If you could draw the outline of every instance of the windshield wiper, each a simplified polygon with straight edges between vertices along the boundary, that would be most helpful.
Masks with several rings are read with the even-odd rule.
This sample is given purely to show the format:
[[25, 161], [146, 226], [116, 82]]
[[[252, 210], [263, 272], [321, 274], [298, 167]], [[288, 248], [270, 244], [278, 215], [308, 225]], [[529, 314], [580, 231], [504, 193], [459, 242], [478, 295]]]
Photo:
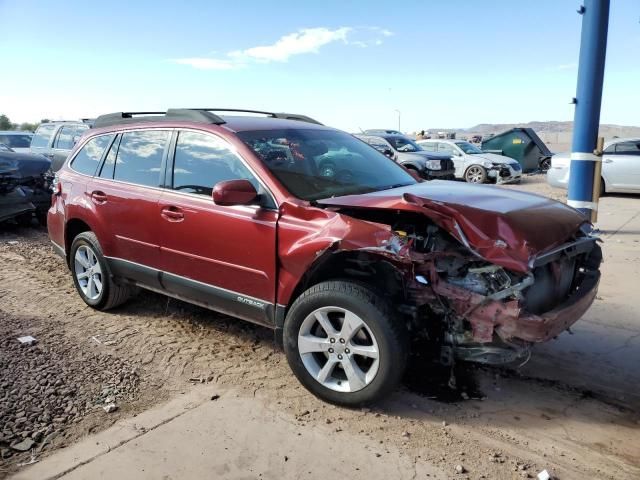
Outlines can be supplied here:
[[382, 188], [380, 188], [380, 191], [385, 190], [387, 190], [401, 187], [405, 186], [414, 185], [410, 183], [409, 184], [405, 183], [397, 183], [399, 184], [394, 184], [390, 186]]

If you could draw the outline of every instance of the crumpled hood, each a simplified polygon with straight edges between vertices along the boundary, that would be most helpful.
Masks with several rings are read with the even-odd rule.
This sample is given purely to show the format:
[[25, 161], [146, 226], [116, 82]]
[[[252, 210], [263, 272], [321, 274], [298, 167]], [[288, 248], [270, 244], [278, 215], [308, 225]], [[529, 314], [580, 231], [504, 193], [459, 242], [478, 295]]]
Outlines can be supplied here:
[[536, 256], [571, 240], [582, 225], [589, 223], [586, 217], [576, 210], [562, 203], [537, 195], [493, 186], [477, 185], [447, 181], [430, 181], [403, 187], [364, 194], [338, 197], [317, 201], [321, 205], [339, 207], [385, 209], [418, 212], [425, 215], [479, 255], [488, 261], [518, 272], [527, 272]]

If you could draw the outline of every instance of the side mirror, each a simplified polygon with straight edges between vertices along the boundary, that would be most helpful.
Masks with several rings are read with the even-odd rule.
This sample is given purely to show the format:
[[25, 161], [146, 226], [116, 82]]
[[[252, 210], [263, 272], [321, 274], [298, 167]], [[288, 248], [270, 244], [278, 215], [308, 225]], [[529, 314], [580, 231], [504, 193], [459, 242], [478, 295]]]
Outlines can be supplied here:
[[390, 149], [385, 149], [383, 152], [384, 155], [390, 158], [393, 158], [394, 156], [394, 154], [392, 150]]
[[236, 205], [247, 205], [257, 200], [258, 194], [254, 186], [247, 179], [237, 179], [235, 180], [229, 180], [216, 183], [213, 189], [212, 196], [214, 202], [219, 205], [229, 206]]

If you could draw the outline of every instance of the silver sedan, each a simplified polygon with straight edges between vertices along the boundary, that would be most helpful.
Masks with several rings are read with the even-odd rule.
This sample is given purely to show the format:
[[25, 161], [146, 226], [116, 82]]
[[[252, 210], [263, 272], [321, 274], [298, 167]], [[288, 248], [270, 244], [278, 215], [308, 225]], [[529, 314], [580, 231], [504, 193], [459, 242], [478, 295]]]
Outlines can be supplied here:
[[[629, 138], [627, 139], [615, 139], [606, 143], [603, 151], [601, 181], [601, 193], [610, 193], [614, 192], [625, 193], [640, 193], [640, 138]], [[570, 170], [570, 153], [555, 154], [551, 159], [551, 166], [547, 173], [547, 182], [553, 187], [568, 189]]]

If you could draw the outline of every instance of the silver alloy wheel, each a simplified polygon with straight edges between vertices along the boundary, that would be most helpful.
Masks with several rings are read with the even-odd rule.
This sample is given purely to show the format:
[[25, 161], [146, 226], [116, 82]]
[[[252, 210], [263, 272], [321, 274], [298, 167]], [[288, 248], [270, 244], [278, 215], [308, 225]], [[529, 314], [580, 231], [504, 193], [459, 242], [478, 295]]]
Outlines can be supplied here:
[[103, 287], [103, 279], [100, 264], [94, 251], [88, 245], [81, 245], [76, 251], [74, 259], [75, 265], [75, 273], [78, 284], [83, 293], [88, 299], [93, 300], [97, 299], [101, 294]]
[[483, 181], [484, 171], [482, 167], [476, 165], [472, 165], [467, 171], [466, 178], [468, 182], [473, 183], [479, 183]]
[[330, 306], [318, 309], [308, 315], [302, 323], [298, 336], [298, 350], [303, 363], [308, 372], [322, 385], [332, 390], [340, 392], [354, 392], [363, 389], [375, 378], [379, 367], [379, 351], [377, 342], [371, 330], [361, 318], [353, 312], [339, 307]]

